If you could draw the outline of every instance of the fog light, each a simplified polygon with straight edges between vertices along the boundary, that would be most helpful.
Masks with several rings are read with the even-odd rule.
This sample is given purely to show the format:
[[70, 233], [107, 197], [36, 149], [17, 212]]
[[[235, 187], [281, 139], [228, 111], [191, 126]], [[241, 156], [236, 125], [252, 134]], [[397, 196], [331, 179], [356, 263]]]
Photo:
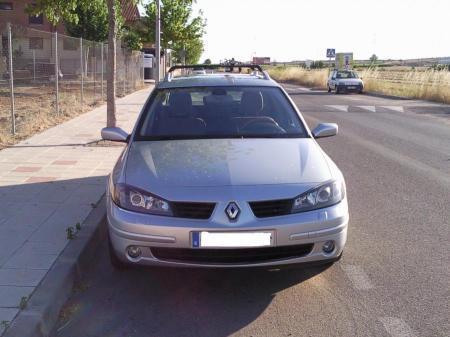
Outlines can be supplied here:
[[326, 241], [323, 245], [322, 250], [323, 248], [323, 252], [328, 253], [326, 254], [333, 252], [334, 248], [335, 250], [335, 245], [334, 241]]
[[137, 257], [141, 256], [142, 252], [140, 248], [136, 246], [129, 246], [127, 249], [127, 251], [128, 255], [132, 258], [139, 258]]

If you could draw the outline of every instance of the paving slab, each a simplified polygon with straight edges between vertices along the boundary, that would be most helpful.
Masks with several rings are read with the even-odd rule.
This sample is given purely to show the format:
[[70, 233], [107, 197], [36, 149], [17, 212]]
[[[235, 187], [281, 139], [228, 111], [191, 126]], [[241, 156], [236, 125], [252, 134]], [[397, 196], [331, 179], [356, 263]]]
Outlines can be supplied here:
[[30, 286], [34, 287], [38, 285], [41, 280], [46, 274], [47, 270], [38, 269], [20, 268], [0, 268], [0, 286]]
[[[106, 106], [104, 105], [25, 140], [18, 144], [0, 151], [0, 321], [11, 322], [18, 313], [21, 297], [29, 296], [45, 277], [47, 273], [68, 243], [67, 228], [74, 227], [85, 219], [105, 193], [106, 178], [123, 148], [123, 145], [105, 146], [96, 146], [95, 142], [100, 140], [100, 129], [106, 125]], [[153, 88], [149, 87], [117, 100], [118, 126], [130, 133], [142, 106]], [[0, 335], [4, 329], [4, 323], [0, 328]]]
[[14, 317], [16, 316], [19, 310], [18, 308], [0, 308], [0, 335], [2, 335], [5, 330], [7, 326], [9, 326]]
[[0, 286], [0, 308], [19, 308], [23, 297], [24, 298], [27, 299], [34, 289], [34, 287], [16, 286]]

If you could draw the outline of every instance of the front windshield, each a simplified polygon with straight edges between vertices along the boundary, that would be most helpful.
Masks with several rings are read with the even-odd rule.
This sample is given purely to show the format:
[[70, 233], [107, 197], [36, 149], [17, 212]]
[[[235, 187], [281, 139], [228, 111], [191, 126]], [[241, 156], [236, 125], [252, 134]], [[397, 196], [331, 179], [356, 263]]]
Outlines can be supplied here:
[[158, 91], [142, 115], [136, 135], [136, 140], [188, 139], [205, 138], [300, 138], [307, 137], [306, 131], [298, 115], [282, 91], [275, 87], [202, 87], [163, 89]]
[[356, 78], [358, 78], [358, 76], [355, 72], [351, 71], [338, 71], [336, 75], [336, 78], [339, 79]]

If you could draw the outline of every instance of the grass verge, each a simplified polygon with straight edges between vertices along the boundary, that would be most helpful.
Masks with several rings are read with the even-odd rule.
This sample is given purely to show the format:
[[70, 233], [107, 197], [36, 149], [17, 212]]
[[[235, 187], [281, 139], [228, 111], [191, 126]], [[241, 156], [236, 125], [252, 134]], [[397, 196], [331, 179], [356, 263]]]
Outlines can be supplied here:
[[[363, 78], [366, 92], [378, 93], [388, 95], [433, 101], [450, 104], [450, 72], [443, 70], [419, 70], [397, 71], [383, 70], [375, 68], [359, 71], [359, 75]], [[282, 82], [288, 82], [310, 87], [326, 89], [328, 74], [328, 69], [310, 70], [297, 67], [274, 67], [268, 69], [269, 74], [276, 80]]]

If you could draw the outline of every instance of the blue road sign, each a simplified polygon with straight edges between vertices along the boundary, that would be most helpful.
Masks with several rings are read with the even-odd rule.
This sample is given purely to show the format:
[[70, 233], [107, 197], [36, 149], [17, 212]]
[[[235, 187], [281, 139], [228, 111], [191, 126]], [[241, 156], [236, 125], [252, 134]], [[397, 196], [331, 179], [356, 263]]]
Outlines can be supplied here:
[[327, 58], [334, 58], [336, 53], [335, 54], [335, 49], [327, 49], [326, 55], [327, 53]]

